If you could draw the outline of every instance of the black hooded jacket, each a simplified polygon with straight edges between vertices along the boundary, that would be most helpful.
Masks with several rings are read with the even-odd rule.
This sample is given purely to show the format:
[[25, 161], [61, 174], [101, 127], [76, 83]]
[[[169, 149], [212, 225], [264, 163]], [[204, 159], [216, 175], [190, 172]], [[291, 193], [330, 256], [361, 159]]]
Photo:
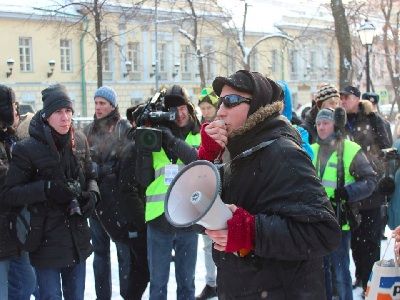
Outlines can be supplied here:
[[[276, 84], [257, 73], [247, 73], [256, 84], [252, 96], [251, 108], [255, 112], [249, 116], [244, 126], [236, 130], [229, 138], [227, 146], [230, 156], [231, 162], [227, 164], [222, 175], [223, 183], [221, 199], [228, 204], [234, 204], [245, 209], [255, 217], [255, 248], [249, 255], [242, 257], [229, 253], [213, 250], [213, 257], [218, 269], [218, 283], [219, 299], [257, 299], [266, 298], [274, 300], [291, 299], [325, 299], [323, 263], [322, 258], [336, 248], [340, 241], [340, 229], [329, 201], [317, 177], [313, 166], [308, 156], [302, 149], [298, 133], [279, 112], [282, 107], [279, 90], [275, 88]], [[242, 152], [271, 139], [275, 142], [245, 158], [235, 159]], [[265, 86], [258, 90], [257, 86]]]
[[[86, 218], [76, 214], [70, 216], [67, 205], [59, 205], [48, 199], [45, 193], [44, 184], [45, 180], [78, 180], [83, 190], [92, 191], [98, 194], [98, 190], [96, 182], [86, 176], [90, 163], [89, 151], [86, 139], [83, 134], [78, 132], [72, 133], [73, 138], [69, 139], [61, 149], [56, 147], [51, 128], [44, 122], [39, 111], [32, 119], [29, 129], [29, 137], [17, 143], [14, 148], [9, 170], [5, 182], [1, 200], [3, 205], [11, 207], [21, 207], [27, 204], [31, 214], [31, 219], [40, 220], [41, 225], [35, 228], [35, 246], [30, 255], [32, 266], [47, 268], [58, 268], [68, 266], [85, 261], [92, 251], [92, 247], [90, 243], [90, 234]], [[79, 200], [81, 206], [86, 205]], [[71, 146], [74, 140], [75, 146]]]

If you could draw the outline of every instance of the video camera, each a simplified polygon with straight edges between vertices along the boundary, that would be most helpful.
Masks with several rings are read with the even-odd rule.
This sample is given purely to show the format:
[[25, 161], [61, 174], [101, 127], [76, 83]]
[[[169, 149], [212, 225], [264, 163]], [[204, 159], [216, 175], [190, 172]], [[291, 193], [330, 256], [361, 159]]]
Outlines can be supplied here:
[[170, 108], [168, 111], [165, 107], [164, 102], [164, 98], [166, 90], [164, 89], [155, 94], [146, 104], [142, 112], [137, 121], [138, 127], [136, 130], [135, 138], [135, 142], [138, 148], [139, 149], [146, 150], [151, 152], [156, 151], [160, 151], [162, 144], [162, 131], [156, 127], [160, 126], [165, 126], [166, 123], [173, 123], [177, 118], [177, 112], [176, 108]]
[[387, 149], [382, 149], [379, 154], [379, 157], [383, 158], [385, 161], [396, 160], [400, 160], [400, 152], [399, 154], [396, 148], [385, 148]]

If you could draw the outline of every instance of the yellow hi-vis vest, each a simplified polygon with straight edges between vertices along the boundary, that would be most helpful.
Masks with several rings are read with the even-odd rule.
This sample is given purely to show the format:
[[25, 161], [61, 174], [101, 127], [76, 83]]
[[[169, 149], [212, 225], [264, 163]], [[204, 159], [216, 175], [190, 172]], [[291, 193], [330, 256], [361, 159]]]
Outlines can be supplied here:
[[[314, 157], [312, 162], [317, 171], [317, 175], [321, 180], [324, 187], [327, 195], [331, 200], [334, 199], [334, 192], [337, 186], [337, 166], [338, 164], [337, 151], [334, 151], [328, 159], [322, 178], [320, 172], [320, 168], [317, 164], [318, 153], [320, 148], [319, 144], [315, 143], [315, 144], [310, 145], [314, 152]], [[358, 152], [361, 148], [358, 144], [346, 139], [345, 138], [343, 148], [344, 184], [347, 185], [355, 182], [355, 178], [350, 174], [350, 166], [354, 158]], [[342, 230], [350, 230], [350, 226], [348, 222], [342, 226]], [[334, 206], [337, 204], [332, 202]]]
[[[146, 192], [146, 201], [145, 218], [146, 222], [150, 221], [156, 218], [164, 213], [164, 204], [165, 198], [169, 185], [165, 183], [165, 167], [171, 163], [162, 147], [161, 151], [152, 153], [153, 161], [153, 167], [155, 174], [155, 178], [153, 182], [147, 187]], [[189, 133], [185, 140], [188, 144], [192, 146], [197, 148], [200, 144], [200, 134], [195, 134]], [[182, 169], [184, 165], [182, 161], [178, 160], [176, 164], [178, 165], [178, 170]]]

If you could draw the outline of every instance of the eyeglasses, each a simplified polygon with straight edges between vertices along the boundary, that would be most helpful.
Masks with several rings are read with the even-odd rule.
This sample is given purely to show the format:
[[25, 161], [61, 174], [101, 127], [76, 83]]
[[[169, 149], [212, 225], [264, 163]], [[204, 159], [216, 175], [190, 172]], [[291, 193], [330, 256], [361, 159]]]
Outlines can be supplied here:
[[221, 97], [219, 97], [218, 106], [219, 108], [222, 103], [223, 103], [225, 107], [230, 108], [232, 108], [242, 103], [251, 103], [249, 102], [253, 99], [250, 98], [247, 98], [239, 95], [233, 94], [229, 95], [228, 95]]

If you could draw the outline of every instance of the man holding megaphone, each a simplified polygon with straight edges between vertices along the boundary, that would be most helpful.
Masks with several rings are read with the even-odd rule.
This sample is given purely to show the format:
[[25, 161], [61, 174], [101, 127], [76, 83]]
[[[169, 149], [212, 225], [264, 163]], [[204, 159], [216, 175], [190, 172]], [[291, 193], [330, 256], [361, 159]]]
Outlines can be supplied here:
[[340, 243], [340, 230], [331, 206], [309, 158], [302, 148], [299, 134], [280, 113], [282, 106], [282, 90], [274, 81], [258, 73], [241, 70], [228, 77], [217, 77], [213, 83], [213, 89], [220, 98], [216, 121], [202, 127], [202, 144], [199, 150], [199, 158], [211, 160], [223, 152], [222, 189], [221, 197], [224, 203], [228, 204], [233, 213], [232, 218], [227, 221], [227, 228], [222, 230], [205, 230], [214, 242], [213, 257], [217, 267], [217, 281], [219, 297], [223, 299], [233, 299], [245, 297], [247, 299], [325, 299], [323, 257], [335, 249]]

